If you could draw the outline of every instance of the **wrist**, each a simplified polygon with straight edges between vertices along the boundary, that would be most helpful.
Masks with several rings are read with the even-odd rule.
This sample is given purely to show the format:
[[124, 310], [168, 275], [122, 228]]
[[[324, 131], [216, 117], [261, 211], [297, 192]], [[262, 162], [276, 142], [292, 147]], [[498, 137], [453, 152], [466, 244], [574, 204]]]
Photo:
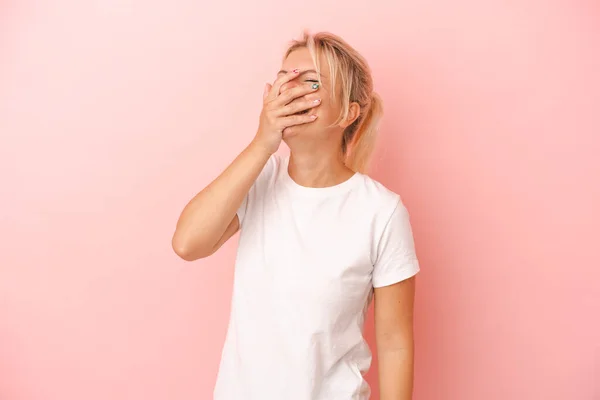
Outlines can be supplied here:
[[265, 158], [267, 159], [271, 157], [274, 153], [269, 147], [263, 144], [256, 140], [253, 140], [247, 147], [248, 150], [252, 153]]

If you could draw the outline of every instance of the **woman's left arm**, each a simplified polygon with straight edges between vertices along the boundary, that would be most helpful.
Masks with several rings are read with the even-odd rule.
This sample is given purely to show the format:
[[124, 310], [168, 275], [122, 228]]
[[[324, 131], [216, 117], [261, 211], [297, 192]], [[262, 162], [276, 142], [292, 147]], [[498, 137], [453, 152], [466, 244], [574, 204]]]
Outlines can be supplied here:
[[388, 286], [379, 287], [374, 289], [374, 312], [376, 339], [376, 344], [378, 356], [380, 395], [380, 400], [412, 400], [414, 369], [413, 311], [414, 307], [415, 283], [415, 276]]

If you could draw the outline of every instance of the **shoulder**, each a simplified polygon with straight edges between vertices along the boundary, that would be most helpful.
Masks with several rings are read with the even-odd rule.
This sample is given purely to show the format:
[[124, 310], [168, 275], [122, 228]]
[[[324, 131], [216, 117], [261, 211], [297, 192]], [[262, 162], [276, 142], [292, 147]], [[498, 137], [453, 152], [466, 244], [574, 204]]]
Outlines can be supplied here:
[[[370, 253], [371, 261], [376, 268], [373, 277], [374, 286], [379, 286], [400, 280], [405, 274], [405, 264], [418, 265], [408, 261], [412, 259], [413, 247], [412, 231], [409, 214], [400, 195], [382, 183], [364, 174], [360, 176], [359, 195], [364, 198], [361, 205], [361, 214], [365, 219], [370, 237]], [[395, 271], [398, 267], [402, 271]]]
[[265, 165], [261, 174], [262, 175], [266, 175], [273, 174], [280, 170], [285, 161], [285, 157], [279, 154], [275, 153], [270, 156]]
[[378, 218], [389, 219], [393, 212], [399, 208], [402, 212], [405, 208], [401, 196], [379, 181], [365, 174], [360, 174], [358, 189], [359, 194], [370, 207]]
[[257, 178], [254, 185], [256, 187], [262, 187], [269, 186], [273, 182], [275, 178], [279, 173], [285, 162], [285, 157], [278, 154], [274, 154], [269, 157], [266, 163], [261, 172]]

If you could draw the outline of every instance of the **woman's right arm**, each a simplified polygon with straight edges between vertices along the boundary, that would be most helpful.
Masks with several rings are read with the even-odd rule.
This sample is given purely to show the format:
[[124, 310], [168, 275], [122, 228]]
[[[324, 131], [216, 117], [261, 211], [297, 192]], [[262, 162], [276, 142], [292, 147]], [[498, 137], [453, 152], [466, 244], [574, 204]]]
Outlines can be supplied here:
[[211, 255], [239, 229], [239, 221], [237, 215], [237, 211], [246, 195], [264, 167], [271, 153], [253, 141], [218, 177], [192, 199], [184, 208], [178, 221], [172, 241], [173, 248], [177, 255], [186, 260], [191, 261]]
[[192, 199], [185, 207], [180, 215], [172, 241], [172, 246], [177, 255], [185, 260], [190, 261], [209, 256], [219, 249], [239, 228], [238, 209], [272, 154], [276, 152], [282, 140], [284, 130], [289, 127], [312, 122], [316, 119], [308, 115], [292, 115], [300, 111], [317, 106], [303, 96], [316, 90], [308, 86], [298, 86], [280, 93], [281, 86], [298, 76], [297, 69], [281, 76], [271, 85], [266, 85], [263, 97], [263, 108], [257, 133], [254, 139], [230, 165], [212, 182]]

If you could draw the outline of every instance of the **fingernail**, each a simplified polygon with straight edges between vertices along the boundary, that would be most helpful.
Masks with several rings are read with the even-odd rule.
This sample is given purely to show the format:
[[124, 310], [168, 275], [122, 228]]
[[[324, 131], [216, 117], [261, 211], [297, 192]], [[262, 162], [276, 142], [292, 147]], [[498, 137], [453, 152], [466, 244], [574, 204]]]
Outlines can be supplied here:
[[321, 102], [321, 99], [317, 99], [312, 102], [315, 104], [317, 104]]
[[318, 83], [314, 83], [312, 86], [312, 90], [313, 89], [315, 90], [319, 88], [319, 84]]
[[317, 118], [317, 115], [314, 115], [314, 114], [310, 116], [310, 119], [314, 119], [313, 120]]

